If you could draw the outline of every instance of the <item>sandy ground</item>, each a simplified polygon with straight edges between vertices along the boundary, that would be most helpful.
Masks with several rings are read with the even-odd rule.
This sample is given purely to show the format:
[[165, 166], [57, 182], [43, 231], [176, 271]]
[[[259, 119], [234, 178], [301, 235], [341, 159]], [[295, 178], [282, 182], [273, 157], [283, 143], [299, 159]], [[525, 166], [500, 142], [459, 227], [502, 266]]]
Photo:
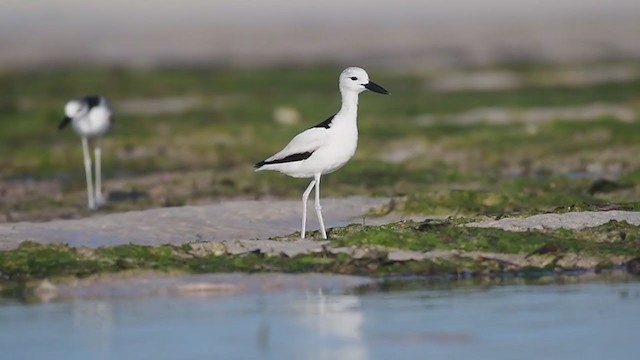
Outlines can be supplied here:
[[[269, 240], [270, 236], [286, 235], [298, 230], [300, 203], [295, 201], [235, 201], [206, 206], [190, 206], [130, 212], [97, 216], [74, 220], [58, 220], [42, 223], [21, 222], [0, 225], [0, 249], [14, 249], [22, 240], [29, 239], [44, 243], [66, 243], [77, 246], [100, 246], [132, 243], [143, 244], [183, 243], [197, 241], [191, 245], [194, 252], [215, 253], [234, 255], [255, 252], [271, 255], [293, 256], [310, 253], [348, 254], [355, 259], [367, 259], [379, 253], [377, 247], [329, 247], [330, 240], [309, 239], [290, 241]], [[125, 273], [120, 274], [98, 275], [85, 279], [72, 280], [56, 285], [44, 280], [33, 291], [40, 301], [70, 298], [150, 297], [161, 295], [188, 296], [227, 296], [273, 292], [327, 289], [344, 289], [371, 283], [371, 278], [313, 274], [297, 275], [273, 274], [264, 275], [226, 274], [191, 275], [144, 272]], [[640, 212], [617, 211], [540, 214], [525, 218], [511, 218], [467, 224], [472, 226], [501, 228], [514, 231], [549, 228], [565, 228], [576, 229], [597, 226], [614, 219], [640, 225]], [[502, 254], [475, 251], [437, 250], [424, 252], [393, 249], [379, 249], [386, 253], [388, 261], [397, 262], [434, 259], [455, 260], [466, 258], [481, 262], [496, 262], [508, 268], [541, 267], [550, 260], [545, 255], [515, 254]], [[389, 200], [354, 197], [342, 199], [324, 199], [325, 221], [330, 228], [360, 221], [360, 216], [372, 207], [384, 205]], [[599, 257], [569, 254], [555, 260], [558, 267], [593, 269], [603, 260]], [[607, 260], [615, 266], [623, 266], [631, 260], [632, 256], [613, 256]], [[393, 215], [376, 219], [366, 218], [369, 224], [397, 221], [401, 216]], [[314, 223], [311, 215], [311, 229]]]
[[[295, 256], [300, 254], [319, 252], [346, 253], [355, 258], [367, 257], [367, 249], [345, 248], [326, 248], [330, 241], [311, 239], [291, 241], [279, 241], [269, 239], [276, 236], [285, 236], [299, 230], [302, 205], [297, 201], [233, 201], [204, 206], [189, 206], [118, 213], [71, 220], [57, 220], [39, 223], [27, 222], [0, 224], [0, 249], [12, 249], [25, 239], [43, 243], [64, 243], [74, 246], [98, 247], [132, 243], [147, 245], [192, 243], [196, 251], [234, 255], [255, 252], [271, 255]], [[612, 220], [623, 221], [640, 226], [640, 212], [612, 210], [608, 211], [539, 214], [524, 218], [508, 218], [471, 223], [465, 226], [502, 228], [511, 231], [521, 231], [563, 228], [576, 229], [598, 226]], [[364, 213], [373, 208], [386, 204], [389, 199], [379, 198], [351, 197], [347, 198], [328, 198], [323, 200], [323, 212], [327, 228], [362, 222]], [[461, 256], [459, 251], [441, 251], [419, 252], [392, 249], [387, 256], [393, 261], [421, 260], [435, 257], [442, 258]], [[372, 225], [393, 222], [403, 218], [422, 219], [427, 216], [408, 216], [397, 213], [378, 218], [366, 217], [366, 224]], [[526, 261], [525, 254], [499, 256], [513, 263]], [[317, 221], [310, 205], [308, 228], [312, 230], [317, 229]], [[463, 255], [471, 257], [493, 257], [497, 255], [477, 252]], [[596, 259], [583, 260], [596, 263]]]
[[471, 0], [406, 0], [399, 2], [354, 0], [347, 2], [338, 0], [304, 1], [273, 0], [268, 2], [207, 0], [158, 0], [153, 2], [116, 0], [107, 2], [80, 2], [72, 0], [54, 0], [43, 2], [4, 0], [0, 13], [0, 68], [35, 67], [44, 65], [92, 63], [146, 66], [168, 63], [254, 65], [321, 63], [331, 62], [401, 66], [450, 66], [524, 60], [563, 61], [640, 58], [640, 43], [636, 40], [640, 29], [640, 3], [636, 0], [557, 0], [552, 2], [496, 0], [475, 1]]
[[612, 220], [619, 221], [625, 221], [631, 224], [640, 226], [640, 212], [628, 211], [612, 210], [610, 211], [582, 212], [571, 212], [559, 214], [550, 213], [548, 214], [539, 214], [524, 218], [506, 218], [495, 220], [485, 221], [467, 224], [466, 226], [498, 228], [510, 231], [519, 231], [536, 230], [564, 228], [569, 229], [579, 229], [598, 226], [606, 223]]
[[[266, 239], [270, 237], [287, 235], [300, 230], [301, 212], [301, 203], [297, 201], [231, 201], [205, 206], [190, 206], [166, 208], [101, 215], [80, 219], [43, 222], [24, 222], [0, 224], [0, 249], [8, 249], [16, 247], [21, 241], [31, 240], [43, 243], [67, 243], [74, 246], [89, 246], [93, 247], [133, 243], [138, 244], [153, 245], [169, 243], [174, 244], [201, 241], [211, 241], [215, 242], [239, 240]], [[322, 199], [323, 213], [326, 227], [343, 226], [353, 222], [362, 223], [362, 215], [372, 208], [385, 204], [389, 200], [381, 198], [350, 197], [339, 199], [332, 198]], [[311, 230], [317, 229], [318, 225], [312, 203], [310, 201], [307, 227]], [[377, 219], [367, 219], [367, 224], [375, 224]]]

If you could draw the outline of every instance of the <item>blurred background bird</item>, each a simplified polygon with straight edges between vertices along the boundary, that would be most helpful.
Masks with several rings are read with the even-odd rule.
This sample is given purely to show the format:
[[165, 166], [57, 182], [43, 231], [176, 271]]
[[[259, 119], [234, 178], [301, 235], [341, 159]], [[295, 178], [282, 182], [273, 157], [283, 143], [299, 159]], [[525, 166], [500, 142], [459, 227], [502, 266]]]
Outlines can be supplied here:
[[[64, 109], [65, 115], [58, 127], [61, 130], [70, 124], [75, 132], [81, 137], [86, 178], [87, 188], [87, 198], [88, 208], [93, 210], [107, 202], [102, 194], [101, 153], [100, 138], [109, 130], [113, 123], [113, 114], [108, 101], [104, 96], [98, 96], [92, 95], [76, 99], [73, 99], [67, 102]], [[92, 179], [92, 164], [89, 140], [93, 140], [94, 144], [95, 170], [95, 188]]]

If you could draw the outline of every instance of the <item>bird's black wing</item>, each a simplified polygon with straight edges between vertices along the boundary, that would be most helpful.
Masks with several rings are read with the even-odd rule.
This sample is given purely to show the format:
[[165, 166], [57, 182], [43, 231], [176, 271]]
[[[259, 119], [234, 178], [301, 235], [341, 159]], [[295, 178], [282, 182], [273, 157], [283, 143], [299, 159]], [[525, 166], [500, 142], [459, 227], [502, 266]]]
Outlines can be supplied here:
[[253, 166], [257, 169], [265, 165], [276, 164], [306, 160], [308, 158], [314, 153], [312, 152], [306, 152], [300, 153], [292, 154], [280, 159], [268, 160], [264, 160], [257, 163]]
[[89, 110], [95, 107], [100, 105], [101, 101], [101, 96], [94, 95], [84, 96], [83, 100], [87, 105]]
[[310, 128], [323, 128], [327, 129], [331, 127], [333, 119], [334, 119], [335, 115], [333, 115], [328, 118], [320, 123]]

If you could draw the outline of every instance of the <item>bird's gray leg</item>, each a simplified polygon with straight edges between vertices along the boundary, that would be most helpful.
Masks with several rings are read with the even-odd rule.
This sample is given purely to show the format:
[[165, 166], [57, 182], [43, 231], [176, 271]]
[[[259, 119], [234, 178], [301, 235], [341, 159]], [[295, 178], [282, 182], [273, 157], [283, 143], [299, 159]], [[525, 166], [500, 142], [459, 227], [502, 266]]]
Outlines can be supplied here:
[[312, 180], [308, 187], [303, 194], [302, 198], [303, 208], [302, 226], [301, 229], [301, 238], [304, 239], [305, 237], [306, 227], [307, 207], [307, 203], [308, 197], [311, 191], [316, 183], [316, 180]]
[[320, 175], [319, 173], [315, 175], [315, 190], [316, 188], [315, 195], [315, 207], [319, 223], [320, 223], [321, 231], [323, 239], [327, 239], [325, 228], [321, 211], [320, 198], [320, 181], [321, 173]]
[[82, 137], [82, 143], [85, 169], [87, 185], [88, 204], [88, 208], [92, 210], [95, 209], [94, 193], [93, 188], [91, 159], [89, 150], [88, 141], [87, 137]]
[[96, 139], [95, 150], [94, 148], [95, 162], [95, 174], [96, 178], [95, 193], [95, 200], [96, 206], [100, 206], [105, 204], [106, 202], [102, 194], [101, 175], [101, 152], [100, 139]]

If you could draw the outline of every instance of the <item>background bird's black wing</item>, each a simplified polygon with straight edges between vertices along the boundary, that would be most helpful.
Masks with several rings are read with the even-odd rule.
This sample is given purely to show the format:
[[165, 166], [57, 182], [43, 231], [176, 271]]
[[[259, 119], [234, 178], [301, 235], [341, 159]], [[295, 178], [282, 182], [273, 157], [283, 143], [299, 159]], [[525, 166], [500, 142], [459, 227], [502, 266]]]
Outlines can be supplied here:
[[89, 109], [91, 109], [99, 105], [101, 101], [101, 97], [96, 95], [95, 95], [84, 96], [83, 100], [87, 105]]

